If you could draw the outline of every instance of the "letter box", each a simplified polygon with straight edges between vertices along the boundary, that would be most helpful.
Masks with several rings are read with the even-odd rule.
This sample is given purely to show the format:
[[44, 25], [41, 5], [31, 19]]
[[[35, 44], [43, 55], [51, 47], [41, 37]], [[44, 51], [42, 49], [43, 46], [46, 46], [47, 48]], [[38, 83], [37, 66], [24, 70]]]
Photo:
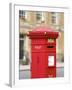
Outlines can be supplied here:
[[31, 78], [43, 78], [52, 77], [56, 77], [56, 39], [58, 36], [58, 32], [54, 32], [56, 31], [54, 30], [53, 29], [41, 26], [42, 27], [38, 27], [33, 30], [34, 31], [29, 31], [28, 35], [31, 40]]

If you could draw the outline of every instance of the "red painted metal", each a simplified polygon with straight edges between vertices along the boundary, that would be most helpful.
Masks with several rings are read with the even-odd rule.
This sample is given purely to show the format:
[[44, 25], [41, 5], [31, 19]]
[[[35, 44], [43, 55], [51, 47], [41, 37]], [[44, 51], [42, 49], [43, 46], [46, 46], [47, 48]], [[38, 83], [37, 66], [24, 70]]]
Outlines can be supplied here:
[[[28, 35], [31, 40], [31, 53], [32, 57], [30, 58], [32, 58], [31, 65], [31, 78], [43, 78], [52, 77], [56, 77], [56, 39], [58, 36], [58, 32], [56, 32], [52, 29], [45, 27], [41, 27], [43, 26], [39, 27], [38, 27], [34, 29], [34, 30], [29, 32]], [[49, 65], [50, 61], [49, 62], [49, 58], [52, 58], [50, 57], [54, 58], [54, 65]], [[48, 39], [52, 39], [53, 41], [54, 42], [49, 42]]]

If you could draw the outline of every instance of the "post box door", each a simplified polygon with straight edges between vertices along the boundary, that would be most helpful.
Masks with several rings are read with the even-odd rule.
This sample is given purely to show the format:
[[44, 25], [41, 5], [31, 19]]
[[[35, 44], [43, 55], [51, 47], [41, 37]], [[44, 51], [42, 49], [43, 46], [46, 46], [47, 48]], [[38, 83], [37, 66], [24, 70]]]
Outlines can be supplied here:
[[38, 70], [38, 74], [40, 78], [45, 78], [46, 76], [46, 61], [45, 57], [46, 59], [45, 54], [44, 52], [42, 53], [40, 53], [39, 56], [39, 60], [40, 60], [38, 64], [39, 69]]
[[31, 77], [34, 78], [45, 78], [46, 76], [46, 66], [45, 62], [46, 64], [45, 59], [45, 53], [32, 53], [32, 57], [31, 70]]
[[38, 68], [37, 60], [36, 55], [37, 57], [37, 53], [32, 53], [32, 57], [31, 66], [31, 78], [37, 78], [38, 76], [37, 72], [38, 74], [38, 72], [37, 68], [38, 70], [37, 66]]

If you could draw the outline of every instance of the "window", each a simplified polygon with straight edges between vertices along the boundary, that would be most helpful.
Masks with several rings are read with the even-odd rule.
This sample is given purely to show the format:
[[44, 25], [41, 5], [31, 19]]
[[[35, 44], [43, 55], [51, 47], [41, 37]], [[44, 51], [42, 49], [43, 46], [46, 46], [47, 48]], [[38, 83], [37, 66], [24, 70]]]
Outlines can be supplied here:
[[23, 40], [24, 36], [23, 34], [20, 34], [19, 47], [19, 59], [22, 60], [23, 58], [24, 52], [24, 48], [23, 50], [24, 46], [24, 38]]
[[41, 20], [42, 15], [41, 12], [37, 12], [36, 14], [36, 18], [38, 21]]
[[26, 42], [25, 38], [26, 40], [26, 35], [22, 34], [20, 34], [19, 41], [19, 60], [20, 64], [24, 65], [28, 65], [29, 63], [28, 53], [25, 49], [25, 44], [26, 44], [25, 40]]
[[51, 14], [52, 18], [51, 16], [52, 20], [52, 24], [56, 24], [56, 14], [57, 13], [53, 12]]
[[36, 17], [37, 23], [45, 22], [44, 21], [44, 13], [39, 11], [36, 12]]
[[59, 13], [55, 12], [51, 12], [51, 17], [52, 15], [51, 19], [52, 17], [51, 21], [52, 19], [52, 24], [54, 24], [58, 25], [59, 23]]
[[27, 17], [27, 15], [26, 11], [20, 10], [19, 11], [19, 17], [24, 19], [25, 21]]
[[55, 24], [56, 22], [56, 17], [54, 16], [52, 16], [52, 23]]
[[20, 52], [19, 57], [21, 59], [23, 59], [24, 52], [23, 48], [24, 42], [23, 40], [20, 40], [19, 44], [20, 42], [20, 50], [19, 48]]

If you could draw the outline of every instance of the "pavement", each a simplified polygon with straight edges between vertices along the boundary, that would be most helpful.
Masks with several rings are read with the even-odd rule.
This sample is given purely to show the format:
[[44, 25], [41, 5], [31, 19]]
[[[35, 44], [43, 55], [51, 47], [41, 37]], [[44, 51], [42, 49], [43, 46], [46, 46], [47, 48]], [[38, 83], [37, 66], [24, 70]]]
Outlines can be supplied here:
[[[19, 79], [27, 79], [31, 78], [31, 76], [30, 65], [24, 66], [25, 65], [20, 65], [19, 75]], [[64, 63], [57, 63], [56, 66], [56, 77], [64, 77]]]
[[[30, 70], [20, 70], [19, 73], [19, 79], [29, 79], [31, 77]], [[63, 67], [61, 68], [62, 67], [56, 69], [56, 77], [64, 77], [64, 68]]]

